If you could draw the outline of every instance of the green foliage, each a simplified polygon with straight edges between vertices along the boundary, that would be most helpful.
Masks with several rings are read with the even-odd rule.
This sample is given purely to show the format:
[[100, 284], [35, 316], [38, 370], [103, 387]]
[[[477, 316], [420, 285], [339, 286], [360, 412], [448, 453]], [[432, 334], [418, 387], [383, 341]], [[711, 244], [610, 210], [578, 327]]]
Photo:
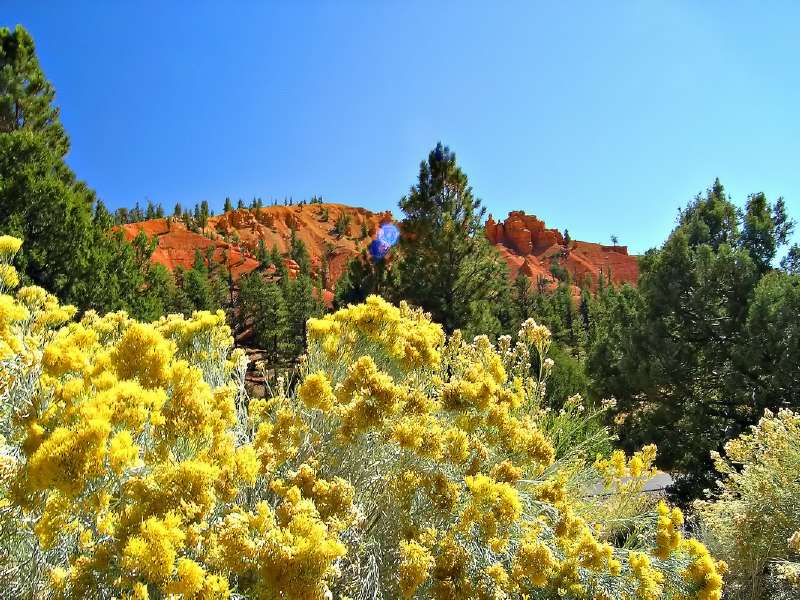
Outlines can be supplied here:
[[309, 253], [303, 241], [298, 237], [295, 229], [291, 229], [289, 257], [297, 263], [301, 274], [306, 275], [311, 275], [311, 261]]
[[466, 175], [457, 165], [455, 154], [439, 143], [420, 166], [418, 182], [399, 203], [406, 216], [398, 249], [397, 271], [400, 296], [425, 309], [449, 331], [461, 329], [471, 333], [497, 334], [501, 327], [498, 317], [500, 299], [507, 290], [507, 266], [485, 237], [481, 221], [485, 211], [473, 194]]
[[572, 348], [577, 351], [584, 348], [586, 341], [586, 330], [584, 322], [572, 294], [572, 288], [566, 285], [559, 285], [554, 291], [549, 291], [539, 286], [534, 287], [530, 278], [520, 273], [512, 284], [510, 296], [511, 315], [508, 331], [515, 333], [526, 319], [532, 318], [548, 327], [552, 333], [554, 340], [563, 346]]
[[572, 352], [566, 347], [555, 342], [549, 351], [550, 357], [560, 366], [552, 374], [548, 383], [547, 396], [549, 406], [555, 409], [561, 407], [561, 403], [566, 399], [576, 395], [585, 396], [589, 387], [589, 380], [583, 359]]
[[306, 346], [306, 323], [309, 318], [321, 316], [324, 312], [324, 306], [314, 288], [312, 280], [309, 276], [301, 273], [296, 279], [289, 281], [285, 287], [285, 298], [288, 309], [288, 319], [289, 333], [288, 338], [292, 353], [295, 357], [302, 354]]
[[561, 263], [558, 258], [554, 256], [551, 260], [550, 265], [550, 272], [559, 282], [569, 284], [571, 281], [571, 277], [568, 270]]
[[793, 227], [793, 223], [787, 216], [783, 199], [779, 198], [774, 206], [770, 206], [763, 192], [749, 196], [743, 221], [741, 245], [747, 249], [762, 274], [770, 269], [779, 247], [787, 243]]
[[[0, 28], [0, 133], [5, 134], [21, 130], [37, 133], [56, 160], [63, 159], [69, 149], [69, 140], [59, 118], [59, 109], [53, 105], [55, 89], [45, 76], [37, 58], [33, 39], [23, 27], [18, 25], [13, 32], [6, 28]], [[68, 173], [65, 166], [61, 174]]]
[[366, 250], [362, 250], [360, 255], [351, 259], [348, 263], [345, 271], [335, 285], [334, 306], [340, 308], [348, 305], [364, 302], [368, 296], [374, 294], [387, 295], [394, 286], [391, 269], [384, 260], [372, 260]]
[[[152, 241], [138, 238], [130, 245], [121, 233], [113, 230], [114, 220], [92, 191], [83, 183], [78, 181], [63, 159], [69, 147], [69, 140], [58, 118], [59, 110], [53, 104], [55, 90], [41, 70], [30, 35], [21, 26], [12, 31], [0, 28], [0, 231], [23, 238], [24, 246], [16, 261], [26, 282], [37, 284], [82, 309], [95, 309], [101, 312], [122, 309], [141, 319], [155, 318], [169, 300], [158, 294], [167, 293], [170, 283], [164, 272], [151, 267]], [[138, 208], [125, 214], [125, 221], [163, 215], [163, 208], [149, 202], [146, 214]]]
[[769, 270], [779, 245], [786, 241], [791, 225], [780, 201], [772, 207], [761, 194], [750, 196], [745, 213], [740, 215], [717, 180], [704, 197], [698, 197], [679, 214], [678, 225], [662, 247], [643, 256], [638, 289], [603, 290], [591, 310], [591, 340], [588, 363], [597, 396], [617, 398], [623, 444], [628, 447], [651, 442], [659, 444], [660, 465], [681, 475], [677, 493], [694, 497], [712, 481], [710, 452], [754, 423], [764, 409], [798, 405], [797, 381], [798, 335], [789, 315], [797, 309], [796, 280], [788, 274]]
[[796, 244], [793, 244], [782, 259], [780, 264], [782, 269], [792, 274], [800, 275], [800, 245]]
[[17, 264], [28, 280], [49, 290], [68, 301], [78, 298], [81, 282], [92, 276], [88, 269], [92, 253], [91, 208], [90, 199], [76, 186], [65, 180], [60, 168], [61, 160], [52, 151], [45, 137], [29, 130], [18, 130], [0, 134], [0, 231], [24, 239], [24, 249], [17, 259]]
[[[547, 397], [552, 406], [558, 408], [563, 400], [576, 394], [586, 395], [589, 387], [589, 382], [584, 363], [584, 355], [587, 337], [585, 325], [572, 296], [571, 288], [562, 285], [552, 292], [532, 286], [531, 279], [520, 272], [512, 285], [508, 304], [510, 308], [507, 318], [508, 324], [505, 330], [510, 334], [515, 333], [522, 327], [522, 323], [530, 318], [548, 327], [551, 332], [553, 341], [550, 353], [560, 366], [550, 377]], [[538, 365], [534, 363], [533, 368], [538, 369]]]
[[273, 264], [271, 255], [269, 251], [267, 250], [265, 242], [263, 238], [260, 238], [258, 244], [257, 252], [256, 253], [256, 257], [260, 264], [260, 268], [267, 268]]
[[352, 218], [349, 214], [343, 212], [337, 218], [334, 225], [333, 232], [340, 238], [349, 235], [349, 231]]
[[248, 327], [252, 328], [254, 344], [265, 351], [267, 360], [273, 363], [283, 359], [287, 353], [286, 340], [288, 333], [288, 312], [281, 289], [273, 283], [267, 283], [259, 273], [251, 273], [241, 278], [239, 282], [239, 294], [237, 302], [237, 319], [241, 329]]

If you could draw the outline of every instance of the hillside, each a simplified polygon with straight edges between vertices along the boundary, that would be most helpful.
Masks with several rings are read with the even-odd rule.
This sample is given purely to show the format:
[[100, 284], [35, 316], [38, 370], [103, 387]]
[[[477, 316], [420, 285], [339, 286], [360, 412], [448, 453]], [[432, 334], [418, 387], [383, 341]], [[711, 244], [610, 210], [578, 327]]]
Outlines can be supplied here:
[[[321, 264], [323, 256], [327, 256], [329, 267], [328, 287], [332, 288], [345, 269], [347, 262], [369, 244], [381, 224], [392, 221], [392, 212], [375, 213], [365, 209], [338, 204], [325, 203], [288, 206], [272, 206], [259, 209], [241, 209], [210, 217], [204, 233], [190, 231], [180, 220], [156, 219], [122, 226], [127, 236], [131, 240], [141, 229], [149, 236], [158, 238], [153, 260], [172, 270], [179, 266], [189, 269], [192, 265], [196, 248], [206, 253], [209, 246], [214, 246], [214, 258], [220, 262], [227, 253], [234, 280], [259, 266], [255, 256], [261, 238], [269, 250], [275, 245], [283, 255], [287, 253], [293, 228], [309, 250], [315, 271]], [[495, 245], [509, 266], [512, 278], [521, 272], [535, 280], [542, 278], [554, 285], [555, 278], [549, 269], [554, 258], [570, 273], [573, 282], [582, 282], [589, 276], [595, 285], [601, 272], [616, 283], [627, 282], [635, 283], [638, 275], [637, 257], [629, 255], [625, 246], [615, 246], [572, 240], [566, 253], [563, 235], [556, 229], [548, 229], [540, 219], [515, 210], [503, 222], [498, 222], [490, 215], [485, 226], [487, 238]], [[336, 223], [341, 219], [350, 221], [341, 236], [336, 233]], [[298, 267], [288, 258], [286, 262], [290, 272]]]
[[[349, 259], [367, 246], [381, 224], [392, 220], [391, 212], [375, 213], [365, 209], [338, 204], [325, 203], [288, 206], [272, 206], [259, 209], [240, 209], [210, 217], [204, 233], [191, 232], [180, 220], [157, 219], [124, 225], [125, 236], [132, 240], [141, 229], [149, 236], [156, 236], [158, 241], [153, 260], [172, 270], [179, 266], [189, 269], [194, 261], [195, 248], [205, 252], [209, 246], [214, 246], [214, 259], [221, 262], [224, 252], [228, 255], [232, 274], [235, 280], [259, 266], [255, 256], [262, 238], [268, 250], [276, 246], [282, 254], [288, 253], [292, 229], [296, 230], [298, 238], [304, 242], [312, 258], [312, 265], [315, 270], [320, 266], [323, 256], [327, 256], [330, 276], [330, 287], [340, 277]], [[340, 237], [335, 230], [336, 222], [343, 218], [350, 221]], [[290, 271], [296, 271], [297, 265], [288, 258], [286, 262]]]

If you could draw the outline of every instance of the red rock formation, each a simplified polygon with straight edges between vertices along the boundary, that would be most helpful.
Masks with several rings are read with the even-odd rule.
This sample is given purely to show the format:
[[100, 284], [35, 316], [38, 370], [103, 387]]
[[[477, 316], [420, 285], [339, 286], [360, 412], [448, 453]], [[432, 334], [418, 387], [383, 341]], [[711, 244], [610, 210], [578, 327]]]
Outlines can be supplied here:
[[534, 279], [543, 278], [551, 285], [555, 285], [555, 279], [549, 269], [554, 257], [569, 271], [574, 282], [582, 282], [590, 275], [593, 285], [597, 283], [601, 273], [616, 283], [628, 282], [635, 284], [638, 277], [638, 258], [628, 255], [627, 246], [610, 246], [581, 241], [571, 240], [567, 249], [562, 233], [555, 229], [547, 229], [543, 221], [519, 211], [512, 211], [504, 222], [496, 222], [490, 214], [485, 226], [486, 236], [498, 249], [510, 268], [513, 278], [520, 272]]
[[[210, 218], [204, 234], [188, 231], [181, 221], [158, 219], [122, 226], [127, 238], [132, 239], [140, 230], [159, 240], [152, 259], [172, 270], [179, 265], [187, 269], [192, 267], [196, 248], [206, 253], [208, 246], [214, 246], [214, 259], [221, 262], [226, 255], [235, 280], [259, 266], [255, 256], [261, 239], [269, 250], [275, 245], [283, 255], [288, 254], [292, 228], [308, 249], [315, 272], [321, 267], [323, 257], [327, 256], [329, 277], [327, 287], [332, 288], [345, 269], [348, 261], [367, 247], [380, 225], [392, 221], [392, 212], [374, 213], [365, 209], [338, 204], [307, 204], [292, 206], [270, 206], [259, 210], [240, 209]], [[547, 229], [543, 221], [519, 211], [514, 211], [502, 222], [496, 222], [490, 214], [485, 226], [486, 236], [497, 248], [510, 267], [512, 278], [521, 272], [535, 280], [543, 278], [554, 288], [557, 282], [549, 270], [554, 257], [571, 273], [573, 282], [581, 282], [589, 275], [595, 285], [601, 272], [615, 282], [636, 282], [638, 275], [638, 258], [628, 255], [626, 246], [611, 246], [572, 240], [565, 255], [564, 238], [557, 229]], [[341, 215], [350, 216], [349, 233], [339, 238], [334, 231], [335, 224]], [[297, 275], [298, 265], [287, 258], [285, 263], [291, 275]], [[361, 238], [362, 229], [366, 229], [367, 237]]]

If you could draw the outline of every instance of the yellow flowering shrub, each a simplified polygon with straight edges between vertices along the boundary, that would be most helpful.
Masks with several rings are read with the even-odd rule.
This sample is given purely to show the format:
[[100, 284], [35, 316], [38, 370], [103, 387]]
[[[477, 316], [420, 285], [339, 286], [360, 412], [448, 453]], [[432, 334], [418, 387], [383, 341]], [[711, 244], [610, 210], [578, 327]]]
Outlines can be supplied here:
[[785, 597], [796, 598], [800, 595], [800, 510], [800, 414], [781, 409], [776, 415], [768, 410], [751, 431], [726, 443], [724, 455], [714, 454], [715, 465], [721, 477], [719, 488], [709, 500], [695, 502], [695, 507], [701, 517], [709, 546], [731, 566], [726, 592], [733, 598]]
[[[315, 457], [318, 473], [352, 482], [355, 517], [341, 537], [348, 551], [337, 563], [338, 576], [329, 582], [335, 597], [437, 598], [721, 598], [721, 565], [712, 560], [702, 544], [684, 536], [682, 514], [641, 494], [644, 485], [654, 473], [655, 446], [647, 447], [628, 458], [620, 452], [594, 458], [590, 452], [607, 442], [607, 432], [594, 430], [581, 439], [567, 438], [566, 429], [581, 429], [583, 407], [579, 396], [568, 400], [563, 411], [555, 416], [543, 405], [548, 376], [554, 365], [545, 357], [550, 343], [550, 331], [530, 320], [524, 324], [516, 342], [502, 337], [495, 346], [483, 335], [468, 344], [458, 331], [447, 340], [441, 329], [418, 310], [371, 297], [367, 302], [309, 322], [308, 352], [302, 364], [297, 394], [307, 431], [297, 453]], [[627, 533], [620, 548], [619, 516], [639, 524]], [[599, 482], [602, 493], [590, 493]]]
[[[268, 398], [247, 398], [243, 385], [245, 357], [236, 349], [222, 313], [199, 312], [188, 319], [172, 316], [141, 324], [123, 313], [75, 315], [41, 290], [0, 284], [1, 421], [0, 470], [0, 587], [12, 597], [97, 598], [238, 598], [303, 600], [361, 598], [670, 598], [711, 600], [720, 598], [722, 568], [699, 542], [685, 535], [680, 511], [642, 499], [641, 487], [651, 474], [656, 449], [649, 447], [629, 458], [620, 453], [595, 457], [594, 452], [609, 441], [603, 428], [588, 429], [581, 398], [571, 398], [557, 416], [543, 406], [549, 373], [555, 366], [547, 359], [550, 331], [532, 321], [525, 322], [514, 345], [510, 338], [464, 340], [458, 332], [448, 338], [424, 312], [375, 298], [308, 323], [308, 349], [294, 381], [272, 381]], [[7, 265], [19, 246], [0, 237], [0, 263]], [[626, 530], [613, 525], [622, 516], [639, 524]]]

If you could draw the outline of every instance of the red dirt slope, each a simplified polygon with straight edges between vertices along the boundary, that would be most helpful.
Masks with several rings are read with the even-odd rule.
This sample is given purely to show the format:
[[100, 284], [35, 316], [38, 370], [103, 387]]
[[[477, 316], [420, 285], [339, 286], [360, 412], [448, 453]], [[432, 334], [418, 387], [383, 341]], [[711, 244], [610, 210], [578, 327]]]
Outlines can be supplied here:
[[[374, 213], [365, 209], [337, 204], [306, 204], [291, 206], [272, 206], [259, 209], [239, 209], [210, 218], [203, 234], [189, 231], [180, 220], [156, 219], [122, 226], [127, 238], [132, 239], [142, 230], [150, 237], [156, 236], [158, 241], [153, 260], [172, 270], [179, 266], [190, 269], [194, 261], [195, 248], [205, 252], [207, 247], [214, 246], [214, 259], [221, 262], [224, 252], [228, 254], [234, 279], [255, 269], [258, 265], [255, 255], [261, 238], [269, 251], [275, 244], [283, 255], [288, 253], [292, 228], [296, 229], [298, 238], [304, 242], [312, 259], [312, 267], [315, 271], [320, 267], [323, 256], [327, 255], [329, 264], [329, 287], [340, 277], [349, 259], [359, 253], [368, 245], [381, 224], [392, 220], [391, 212]], [[346, 234], [340, 237], [334, 231], [334, 226], [342, 214], [351, 220]], [[297, 272], [297, 265], [289, 259], [285, 259], [290, 271]], [[365, 229], [367, 236], [361, 237]]]

